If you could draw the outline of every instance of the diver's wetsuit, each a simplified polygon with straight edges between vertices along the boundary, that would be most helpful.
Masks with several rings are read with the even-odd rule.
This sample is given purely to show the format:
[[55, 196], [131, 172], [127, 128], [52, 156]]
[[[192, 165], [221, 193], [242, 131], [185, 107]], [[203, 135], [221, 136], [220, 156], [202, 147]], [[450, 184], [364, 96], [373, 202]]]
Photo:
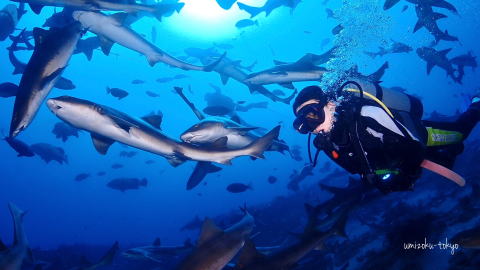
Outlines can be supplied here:
[[[384, 192], [411, 190], [416, 180], [420, 177], [421, 171], [420, 165], [425, 158], [449, 168], [452, 167], [456, 156], [463, 151], [463, 142], [480, 119], [480, 102], [475, 103], [454, 122], [443, 122], [421, 121], [420, 117], [406, 121], [405, 114], [394, 113], [394, 120], [383, 109], [373, 102], [367, 101], [361, 103], [357, 101], [352, 103], [346, 102], [336, 108], [337, 119], [331, 132], [330, 136], [319, 135], [314, 141], [315, 146], [326, 153], [328, 157], [352, 174], [360, 174], [364, 180], [374, 185]], [[407, 127], [406, 122], [411, 123]]]

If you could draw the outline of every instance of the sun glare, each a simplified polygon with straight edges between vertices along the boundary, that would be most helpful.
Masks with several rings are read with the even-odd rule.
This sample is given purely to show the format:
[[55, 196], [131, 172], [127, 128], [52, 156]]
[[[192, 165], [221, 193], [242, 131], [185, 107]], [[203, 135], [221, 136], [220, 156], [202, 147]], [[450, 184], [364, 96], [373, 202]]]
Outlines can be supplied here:
[[[235, 37], [238, 33], [235, 23], [240, 20], [249, 18], [248, 14], [238, 8], [237, 4], [235, 4], [228, 10], [224, 10], [217, 4], [215, 0], [182, 0], [185, 4], [180, 13], [172, 16], [166, 20], [167, 26], [179, 34], [186, 35], [193, 39], [205, 41], [217, 41]], [[241, 1], [247, 4], [251, 4], [252, 1]], [[260, 3], [264, 1], [256, 1]]]

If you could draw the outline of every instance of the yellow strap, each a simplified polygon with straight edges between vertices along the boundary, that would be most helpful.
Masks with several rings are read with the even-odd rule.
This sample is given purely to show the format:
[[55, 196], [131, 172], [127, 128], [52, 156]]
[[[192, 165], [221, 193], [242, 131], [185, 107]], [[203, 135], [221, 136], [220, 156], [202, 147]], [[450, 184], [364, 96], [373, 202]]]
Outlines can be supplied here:
[[[373, 95], [367, 92], [363, 91], [363, 94], [370, 98], [379, 104], [392, 118], [394, 118], [393, 114], [391, 112], [385, 104], [376, 97]], [[355, 89], [348, 88], [350, 89], [345, 90], [349, 92], [354, 92], [359, 93], [362, 91]]]

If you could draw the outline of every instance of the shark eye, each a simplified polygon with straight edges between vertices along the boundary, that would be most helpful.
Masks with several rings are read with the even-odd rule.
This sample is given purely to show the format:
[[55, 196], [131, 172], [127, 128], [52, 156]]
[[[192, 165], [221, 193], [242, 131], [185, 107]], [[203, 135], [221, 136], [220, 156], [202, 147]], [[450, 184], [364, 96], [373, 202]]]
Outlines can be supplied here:
[[62, 106], [58, 105], [56, 105], [56, 109], [58, 110], [62, 109]]

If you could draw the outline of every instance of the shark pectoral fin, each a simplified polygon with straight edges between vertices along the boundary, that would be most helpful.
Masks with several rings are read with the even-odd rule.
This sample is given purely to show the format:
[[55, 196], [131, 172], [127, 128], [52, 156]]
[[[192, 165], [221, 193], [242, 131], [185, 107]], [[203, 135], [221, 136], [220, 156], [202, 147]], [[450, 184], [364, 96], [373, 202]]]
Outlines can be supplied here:
[[285, 88], [290, 89], [295, 89], [295, 88], [291, 82], [289, 83], [280, 83], [279, 85]]
[[224, 86], [225, 85], [226, 85], [229, 79], [229, 76], [222, 74], [220, 74], [221, 80]]
[[48, 34], [48, 31], [44, 29], [36, 27], [33, 30], [33, 35], [36, 47], [37, 46], [43, 43], [45, 39], [45, 38]]
[[208, 162], [209, 163], [204, 166], [208, 167], [205, 169], [210, 173], [214, 173], [222, 170], [222, 168], [214, 165], [212, 163]]
[[224, 136], [219, 138], [210, 144], [209, 147], [215, 149], [227, 149], [228, 137]]
[[224, 231], [217, 227], [212, 219], [207, 218], [204, 222], [202, 228], [200, 236], [197, 243], [197, 246], [200, 246], [223, 233], [223, 232]]
[[117, 22], [119, 26], [123, 26], [125, 24], [125, 20], [126, 20], [129, 14], [124, 12], [120, 12], [109, 16], [109, 17], [113, 19]]
[[249, 265], [255, 262], [255, 261], [263, 259], [265, 255], [261, 253], [256, 249], [255, 245], [251, 239], [247, 239], [245, 242], [244, 246], [240, 254], [237, 262], [237, 266], [239, 266], [239, 270], [240, 269]]
[[435, 65], [435, 64], [431, 62], [427, 62], [427, 75], [428, 75], [430, 74], [432, 69]]
[[423, 22], [420, 20], [418, 20], [414, 28], [413, 33], [414, 33], [416, 32], [424, 26]]
[[53, 81], [62, 74], [66, 67], [67, 66], [60, 68], [56, 70], [52, 73], [46, 77], [42, 79], [41, 84], [40, 82], [40, 87], [43, 88], [47, 85]]
[[447, 18], [447, 16], [443, 14], [439, 13], [433, 13], [433, 16], [432, 17], [434, 21], [445, 18]]
[[214, 162], [216, 162], [220, 164], [227, 165], [232, 165], [231, 159], [227, 159], [223, 160], [218, 160]]
[[238, 134], [240, 135], [244, 135], [250, 131], [257, 129], [259, 128], [257, 127], [226, 127], [226, 128], [234, 131]]
[[130, 130], [132, 127], [136, 127], [136, 125], [120, 117], [118, 117], [114, 115], [110, 115], [111, 120], [115, 123], [116, 126], [125, 131], [130, 134]]
[[99, 35], [100, 45], [101, 49], [104, 54], [108, 56], [110, 53], [111, 49], [114, 44], [115, 43], [111, 40], [103, 36]]
[[40, 14], [42, 9], [43, 9], [44, 6], [39, 4], [35, 4], [29, 3], [29, 5], [31, 9], [34, 13], [38, 15], [39, 14]]
[[104, 136], [98, 135], [100, 134], [91, 133], [92, 142], [93, 142], [95, 148], [100, 154], [105, 155], [107, 152], [109, 148], [114, 142], [115, 141]]
[[155, 246], [159, 247], [160, 245], [161, 247], [161, 242], [160, 238], [157, 237], [154, 241], [152, 245]]
[[175, 152], [173, 156], [167, 157], [167, 160], [171, 166], [176, 167], [182, 164], [186, 161], [186, 158], [182, 158], [184, 157], [184, 155], [178, 152]]

